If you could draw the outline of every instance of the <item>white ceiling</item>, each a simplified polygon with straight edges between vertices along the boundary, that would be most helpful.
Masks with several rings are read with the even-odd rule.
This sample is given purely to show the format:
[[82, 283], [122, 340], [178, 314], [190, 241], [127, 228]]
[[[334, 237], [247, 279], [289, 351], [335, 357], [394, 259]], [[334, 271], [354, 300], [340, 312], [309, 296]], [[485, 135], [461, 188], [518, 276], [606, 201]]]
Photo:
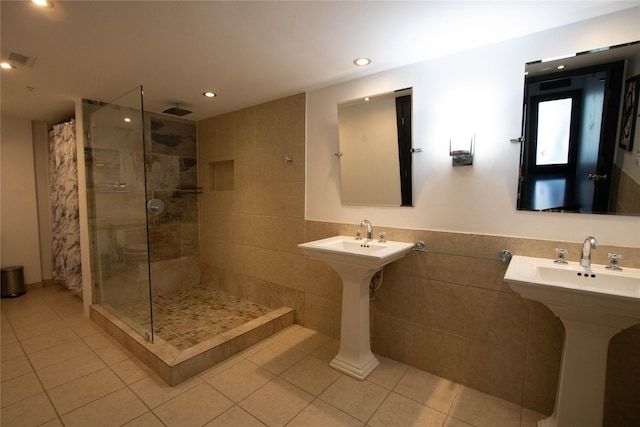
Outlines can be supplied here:
[[[638, 6], [640, 1], [384, 1], [100, 1], [59, 1], [50, 9], [38, 8], [27, 1], [1, 0], [1, 58], [6, 60], [11, 52], [35, 58], [34, 65], [1, 71], [1, 106], [3, 115], [53, 123], [73, 116], [74, 99], [85, 98], [109, 102], [139, 85], [144, 85], [145, 110], [158, 112], [176, 105], [194, 112], [185, 119], [197, 120], [393, 68]], [[374, 62], [368, 67], [355, 67], [351, 61], [358, 56], [369, 56]], [[201, 95], [207, 89], [219, 95], [209, 100]]]

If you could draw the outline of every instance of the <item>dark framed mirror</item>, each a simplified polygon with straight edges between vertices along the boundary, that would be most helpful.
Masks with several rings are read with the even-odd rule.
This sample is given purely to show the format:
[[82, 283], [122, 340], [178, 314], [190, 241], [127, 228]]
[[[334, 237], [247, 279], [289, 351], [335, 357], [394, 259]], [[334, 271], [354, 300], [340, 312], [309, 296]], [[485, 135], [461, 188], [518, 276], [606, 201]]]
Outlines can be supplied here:
[[517, 209], [522, 210], [555, 212], [640, 215], [640, 167], [635, 154], [640, 148], [638, 135], [629, 135], [629, 122], [638, 122], [637, 109], [630, 115], [625, 103], [629, 104], [628, 87], [640, 73], [640, 42], [636, 42], [588, 51], [553, 59], [530, 62], [525, 65], [524, 102]]

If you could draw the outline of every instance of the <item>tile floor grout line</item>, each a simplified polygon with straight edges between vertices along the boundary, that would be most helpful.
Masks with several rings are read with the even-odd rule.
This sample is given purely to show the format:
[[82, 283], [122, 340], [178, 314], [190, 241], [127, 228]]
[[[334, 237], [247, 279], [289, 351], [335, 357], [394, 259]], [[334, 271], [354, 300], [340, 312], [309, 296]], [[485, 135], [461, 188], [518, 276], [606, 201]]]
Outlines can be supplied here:
[[[123, 383], [123, 386], [104, 395], [96, 399], [70, 411], [64, 415], [71, 413], [83, 407], [126, 388], [139, 402], [143, 404], [147, 411], [152, 413], [157, 419], [161, 419], [153, 411], [153, 409], [130, 387], [134, 384], [147, 378], [148, 376], [142, 378], [129, 384], [113, 370], [113, 366], [126, 360], [130, 360], [136, 356], [129, 357], [111, 365], [101, 358], [97, 351], [104, 347], [100, 347], [95, 349], [86, 342], [84, 338], [99, 335], [108, 338], [112, 337], [102, 330], [97, 330], [94, 334], [90, 334], [85, 337], [80, 337], [83, 342], [88, 346], [91, 351], [105, 366], [104, 368], [82, 375], [64, 384], [68, 384], [81, 378], [85, 377], [101, 370], [108, 369], [114, 376], [116, 378]], [[111, 342], [109, 343], [115, 347], [119, 347], [121, 345], [117, 341]], [[60, 419], [62, 423], [62, 415], [59, 415]], [[127, 423], [133, 421], [133, 419], [127, 421]], [[144, 416], [143, 414], [138, 417]], [[183, 393], [187, 391], [186, 389]]]
[[[65, 322], [60, 314], [50, 302], [40, 296], [39, 299], [50, 308], [57, 317], [55, 320], [61, 320], [66, 324], [68, 329], [94, 353], [96, 357], [104, 363], [105, 367], [93, 372], [87, 373], [64, 383], [59, 384], [54, 387], [47, 389], [43, 383], [38, 369], [36, 369], [31, 360], [30, 354], [26, 352], [22, 342], [24, 339], [20, 339], [15, 333], [15, 329], [11, 323], [12, 332], [16, 337], [18, 343], [32, 370], [32, 372], [37, 379], [42, 389], [42, 393], [46, 395], [49, 402], [56, 415], [57, 419], [64, 425], [62, 417], [98, 400], [123, 389], [127, 386], [111, 368], [111, 367], [102, 360], [93, 348], [90, 347], [82, 337]], [[108, 393], [69, 411], [63, 414], [59, 410], [52, 400], [50, 391], [70, 383], [74, 381], [104, 369], [109, 369], [113, 375], [123, 383], [123, 387], [119, 388]], [[57, 363], [43, 367], [41, 370], [52, 367], [65, 362], [78, 356], [75, 356], [68, 359], [62, 360]], [[37, 338], [48, 333], [44, 333], [37, 336], [26, 338], [27, 339]], [[23, 401], [34, 396], [30, 396], [15, 403]], [[50, 347], [39, 350], [44, 351], [52, 347]], [[5, 315], [10, 322], [9, 316]], [[47, 423], [53, 421], [51, 418]], [[37, 322], [41, 324], [46, 322]], [[32, 354], [37, 353], [38, 351], [31, 353]], [[30, 374], [27, 373], [22, 376]]]
[[[42, 389], [42, 393], [44, 393], [48, 401], [55, 413], [58, 420], [62, 423], [61, 415], [58, 409], [54, 404], [48, 391], [43, 384], [39, 374], [32, 362], [32, 361], [28, 354], [25, 350], [22, 343], [22, 339], [19, 338], [15, 332], [15, 329], [12, 322], [10, 318], [5, 314], [10, 323], [11, 328], [13, 333], [16, 337], [17, 342], [21, 349], [33, 373], [37, 379]], [[47, 423], [52, 421], [56, 418], [53, 418], [47, 421]], [[45, 304], [50, 305], [40, 297]], [[26, 398], [19, 401], [21, 402], [29, 398]], [[12, 404], [18, 403], [17, 401]], [[56, 311], [56, 315], [59, 316]], [[30, 396], [30, 398], [34, 396]]]
[[[122, 387], [109, 393], [108, 393], [69, 411], [63, 414], [58, 409], [51, 398], [49, 392], [61, 386], [72, 383], [74, 381], [100, 371], [101, 369], [83, 375], [65, 383], [59, 385], [48, 390], [44, 389], [58, 417], [58, 420], [64, 425], [63, 416], [70, 414], [79, 409], [103, 398], [124, 388]], [[69, 329], [85, 344], [96, 357], [104, 363], [105, 367], [104, 369], [109, 369], [113, 375], [115, 375], [126, 387], [126, 384], [111, 370], [109, 365], [103, 361], [92, 347], [88, 345], [84, 338], [79, 335], [76, 331], [72, 329], [70, 325], [64, 321], [62, 317], [55, 309], [52, 304], [47, 301], [43, 299], [51, 308], [56, 314], [62, 322], [66, 324]], [[49, 366], [54, 366], [74, 358], [70, 358]], [[37, 371], [34, 370], [38, 376]]]
[[[390, 393], [394, 393], [413, 402], [421, 405], [437, 412], [445, 415], [445, 417], [448, 417], [452, 408], [455, 398], [460, 388], [460, 384], [454, 382], [450, 380], [447, 380], [457, 385], [456, 391], [448, 407], [446, 412], [415, 399], [412, 397], [399, 392], [396, 390], [404, 378], [408, 375], [412, 368], [406, 370], [394, 386], [390, 391]], [[429, 375], [435, 376], [433, 373]], [[423, 370], [418, 372], [424, 372]]]
[[[237, 402], [233, 404], [238, 407], [263, 423], [262, 421], [250, 412], [243, 408], [240, 404], [241, 403], [276, 379], [278, 379], [313, 397], [313, 399], [297, 412], [285, 425], [285, 426], [289, 424], [308, 407], [318, 400], [347, 415], [352, 418], [356, 419], [351, 415], [320, 398], [320, 395], [334, 383], [343, 375], [342, 373], [328, 385], [316, 396], [282, 377], [283, 374], [296, 365], [304, 360], [304, 357], [277, 375], [269, 371], [274, 376], [264, 384]], [[281, 341], [274, 337], [270, 337], [266, 340], [277, 341], [281, 344], [286, 345], [288, 350], [295, 349], [295, 345], [290, 345]], [[248, 362], [259, 368], [266, 369], [243, 356], [239, 356]], [[231, 400], [229, 396], [225, 395], [222, 391], [211, 385], [212, 387]], [[224, 370], [214, 376], [221, 375]], [[307, 356], [311, 356], [312, 355], [302, 352]]]
[[380, 403], [371, 414], [365, 423], [365, 425], [368, 425], [369, 423], [387, 400], [391, 394], [393, 392], [383, 387], [380, 388], [383, 388], [386, 392], [387, 390], [387, 393]]

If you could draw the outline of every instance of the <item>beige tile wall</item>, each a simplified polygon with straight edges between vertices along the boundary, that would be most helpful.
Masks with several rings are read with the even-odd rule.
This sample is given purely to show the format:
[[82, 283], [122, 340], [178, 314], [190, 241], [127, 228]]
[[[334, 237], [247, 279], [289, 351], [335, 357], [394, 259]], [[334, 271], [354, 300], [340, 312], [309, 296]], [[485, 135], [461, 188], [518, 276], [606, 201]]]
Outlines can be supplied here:
[[[304, 240], [305, 130], [305, 94], [300, 94], [236, 112], [204, 120], [198, 123], [198, 148], [199, 180], [205, 191], [200, 197], [202, 283], [227, 290], [231, 293], [271, 307], [288, 306], [295, 309], [297, 323], [304, 324], [305, 319], [303, 265], [301, 256], [297, 252], [296, 244]], [[228, 170], [232, 161], [234, 174], [233, 183], [226, 182], [224, 187], [234, 189], [217, 191], [211, 187], [212, 166], [219, 162]]]
[[[424, 240], [431, 253], [414, 252], [385, 268], [383, 283], [371, 305], [372, 345], [375, 352], [546, 414], [552, 413], [564, 332], [561, 322], [543, 305], [518, 297], [503, 280], [507, 265], [496, 260], [499, 250], [508, 249], [515, 254], [553, 258], [556, 247], [568, 248], [570, 258], [580, 253], [580, 244], [481, 235], [387, 228], [387, 239], [412, 242]], [[201, 252], [204, 282], [248, 299], [273, 307], [288, 305], [295, 309], [296, 322], [331, 336], [339, 337], [342, 286], [338, 275], [325, 264], [305, 257], [296, 249], [296, 244], [338, 234], [352, 235], [356, 225], [304, 221], [304, 95], [299, 95], [198, 122], [200, 182], [208, 182], [208, 163], [216, 161], [234, 160], [235, 191], [205, 191], [200, 200]], [[610, 347], [606, 413], [607, 425], [627, 425], [629, 420], [640, 419], [640, 407], [632, 398], [640, 394], [640, 327], [634, 327], [615, 336]], [[629, 267], [640, 267], [640, 248], [618, 248], [601, 245], [593, 254], [594, 263], [607, 263], [607, 252], [619, 252], [625, 255], [624, 264]], [[294, 159], [291, 166], [284, 161], [285, 155]], [[604, 236], [598, 236], [602, 244], [606, 243]]]
[[[564, 333], [563, 325], [544, 305], [519, 297], [503, 280], [507, 265], [497, 260], [499, 250], [508, 249], [514, 254], [552, 258], [556, 247], [568, 248], [570, 259], [580, 253], [581, 244], [503, 237], [387, 228], [387, 240], [425, 241], [429, 252], [425, 253], [414, 252], [385, 268], [383, 282], [371, 304], [372, 344], [374, 352], [547, 414], [553, 411]], [[609, 425], [622, 425], [640, 417], [640, 409], [634, 400], [640, 391], [640, 378], [637, 360], [640, 355], [640, 325], [617, 334], [610, 346], [606, 412]], [[306, 259], [306, 326], [335, 336], [339, 335], [340, 313], [340, 280], [324, 263]], [[351, 234], [356, 225], [322, 223], [307, 221], [306, 241], [338, 234]], [[640, 249], [600, 245], [593, 253], [594, 263], [606, 264], [608, 252], [624, 253], [628, 267], [640, 267]]]
[[615, 180], [619, 181], [618, 192], [616, 202], [616, 212], [621, 214], [636, 215], [640, 215], [640, 184], [633, 179], [629, 174], [621, 170], [616, 166], [613, 171]]

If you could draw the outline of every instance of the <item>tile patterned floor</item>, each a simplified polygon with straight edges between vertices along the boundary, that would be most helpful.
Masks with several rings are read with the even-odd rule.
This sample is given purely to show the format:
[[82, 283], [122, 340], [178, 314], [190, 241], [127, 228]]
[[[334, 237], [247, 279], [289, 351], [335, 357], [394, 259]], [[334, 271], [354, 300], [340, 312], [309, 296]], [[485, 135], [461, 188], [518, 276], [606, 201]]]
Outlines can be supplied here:
[[3, 427], [25, 426], [144, 426], [222, 426], [226, 427], [277, 426], [306, 427], [316, 426], [425, 427], [534, 427], [541, 415], [507, 402], [386, 358], [380, 358], [382, 364], [364, 381], [358, 381], [330, 368], [328, 363], [338, 350], [338, 341], [298, 325], [294, 325], [176, 387], [169, 387], [131, 354], [83, 316], [81, 302], [57, 286], [29, 291], [19, 298], [1, 300], [1, 423]]
[[[163, 339], [181, 350], [186, 349], [270, 312], [270, 308], [230, 295], [215, 289], [200, 287], [194, 287], [187, 290], [182, 290], [158, 296], [153, 296], [153, 320], [155, 333]], [[138, 303], [117, 306], [117, 311], [130, 319], [138, 325], [149, 325], [149, 309], [148, 304]]]

